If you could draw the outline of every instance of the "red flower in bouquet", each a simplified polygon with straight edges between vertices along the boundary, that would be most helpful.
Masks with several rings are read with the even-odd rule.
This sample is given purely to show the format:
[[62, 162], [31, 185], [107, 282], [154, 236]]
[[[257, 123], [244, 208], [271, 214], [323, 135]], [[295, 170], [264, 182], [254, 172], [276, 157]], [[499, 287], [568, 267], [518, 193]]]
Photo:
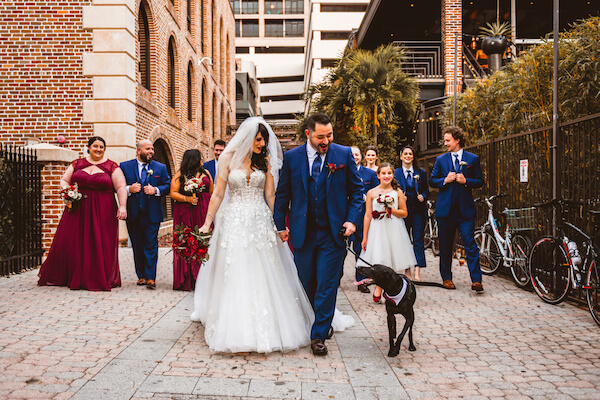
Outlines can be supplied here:
[[69, 211], [71, 211], [73, 203], [77, 202], [84, 198], [83, 194], [79, 192], [78, 186], [77, 182], [73, 184], [64, 186], [60, 191], [60, 195], [64, 202], [67, 206]]
[[338, 165], [331, 163], [327, 165], [329, 172], [328, 177], [333, 173], [339, 170], [342, 170], [346, 166], [343, 164]]
[[208, 259], [208, 247], [212, 233], [200, 233], [197, 225], [193, 230], [192, 228], [183, 225], [179, 226], [175, 226], [173, 234], [172, 245], [173, 250], [176, 254], [187, 262], [195, 261], [201, 263]]

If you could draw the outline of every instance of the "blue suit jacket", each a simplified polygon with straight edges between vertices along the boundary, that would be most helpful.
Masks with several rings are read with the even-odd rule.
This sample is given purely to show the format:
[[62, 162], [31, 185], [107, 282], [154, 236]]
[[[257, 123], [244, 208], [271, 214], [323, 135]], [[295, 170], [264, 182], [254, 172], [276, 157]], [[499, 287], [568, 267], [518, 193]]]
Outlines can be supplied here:
[[[332, 143], [329, 148], [323, 168], [322, 173], [327, 174], [326, 183], [326, 204], [331, 231], [336, 242], [339, 246], [344, 246], [343, 240], [338, 233], [344, 223], [348, 221], [358, 225], [361, 213], [363, 185], [357, 170], [350, 148]], [[277, 228], [280, 232], [286, 229], [285, 218], [291, 203], [290, 220], [290, 240], [293, 248], [301, 248], [305, 241], [307, 226], [308, 202], [308, 158], [305, 144], [285, 153], [276, 194], [274, 213], [274, 220]], [[330, 163], [339, 169], [333, 172], [329, 169]]]
[[367, 167], [361, 166], [358, 172], [363, 184], [363, 189], [362, 194], [366, 195], [367, 192], [378, 185], [379, 185], [379, 181], [377, 177], [377, 173]]
[[[151, 223], [160, 223], [163, 219], [163, 214], [162, 197], [169, 193], [171, 179], [165, 165], [152, 159], [147, 168], [153, 172], [148, 179], [149, 184], [158, 188], [160, 192], [160, 196], [149, 196], [144, 194], [143, 190], [137, 193], [128, 196], [127, 205], [127, 219], [134, 221], [138, 219], [141, 211], [140, 206], [141, 196], [148, 196], [148, 216]], [[126, 180], [126, 185], [131, 185], [137, 182], [142, 183], [139, 175], [137, 158], [120, 164]]]
[[439, 192], [436, 207], [436, 217], [443, 218], [450, 216], [450, 211], [453, 205], [452, 203], [453, 197], [457, 203], [464, 218], [475, 218], [475, 207], [474, 200], [472, 196], [472, 189], [482, 187], [484, 182], [479, 157], [475, 154], [463, 151], [462, 161], [466, 162], [467, 165], [460, 167], [460, 172], [466, 177], [466, 184], [461, 184], [454, 182], [444, 185], [444, 180], [448, 173], [454, 170], [452, 163], [452, 157], [451, 153], [446, 153], [437, 157], [430, 178], [430, 185], [435, 188], [439, 188]]
[[420, 203], [415, 194], [411, 196], [406, 190], [407, 184], [405, 175], [402, 167], [397, 168], [394, 172], [394, 175], [401, 189], [408, 196], [407, 203], [408, 214], [415, 213], [415, 212], [426, 213], [427, 209], [427, 200], [429, 196], [429, 188], [426, 170], [419, 168], [413, 166], [414, 174], [419, 176], [418, 183], [418, 193], [424, 197], [424, 201]]
[[205, 169], [210, 173], [213, 180], [216, 185], [217, 178], [215, 174], [216, 174], [216, 163], [215, 159], [213, 159], [208, 161], [203, 164], [204, 169]]

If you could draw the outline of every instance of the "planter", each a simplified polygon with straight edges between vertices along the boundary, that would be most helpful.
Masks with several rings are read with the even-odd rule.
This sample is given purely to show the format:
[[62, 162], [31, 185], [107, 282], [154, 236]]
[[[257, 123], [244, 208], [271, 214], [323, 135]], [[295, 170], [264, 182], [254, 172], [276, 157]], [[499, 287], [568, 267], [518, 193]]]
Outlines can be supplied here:
[[488, 59], [489, 67], [492, 73], [496, 72], [500, 70], [502, 66], [502, 56], [508, 46], [508, 42], [505, 36], [492, 36], [490, 37], [485, 37], [482, 42], [482, 49], [487, 56], [488, 54]]

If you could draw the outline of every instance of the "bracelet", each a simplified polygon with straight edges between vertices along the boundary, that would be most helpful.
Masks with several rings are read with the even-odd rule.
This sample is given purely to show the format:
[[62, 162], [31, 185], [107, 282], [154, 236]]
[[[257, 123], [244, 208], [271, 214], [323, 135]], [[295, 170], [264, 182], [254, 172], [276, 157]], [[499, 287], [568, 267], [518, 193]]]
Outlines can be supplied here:
[[184, 196], [185, 202], [188, 202], [188, 200], [187, 196]]
[[207, 212], [207, 215], [212, 217], [214, 221], [214, 215], [211, 214]]

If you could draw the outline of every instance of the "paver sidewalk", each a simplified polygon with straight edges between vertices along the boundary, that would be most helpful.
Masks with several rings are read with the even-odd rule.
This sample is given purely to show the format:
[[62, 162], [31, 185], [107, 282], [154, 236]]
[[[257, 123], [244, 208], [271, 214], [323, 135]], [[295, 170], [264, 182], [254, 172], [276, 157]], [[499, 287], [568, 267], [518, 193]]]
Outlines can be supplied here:
[[[109, 399], [301, 399], [505, 398], [564, 399], [600, 399], [600, 328], [594, 324], [587, 310], [568, 304], [553, 306], [542, 303], [534, 294], [516, 288], [512, 282], [502, 277], [484, 277], [485, 294], [475, 295], [471, 290], [466, 267], [454, 266], [456, 290], [450, 291], [433, 287], [418, 287], [415, 329], [416, 352], [408, 352], [404, 344], [398, 357], [388, 358], [385, 306], [372, 302], [371, 296], [358, 292], [353, 285], [353, 260], [347, 259], [337, 308], [356, 318], [356, 325], [327, 341], [330, 352], [327, 357], [314, 357], [308, 347], [290, 353], [218, 355], [210, 353], [204, 341], [202, 325], [189, 321], [194, 294], [172, 291], [172, 254], [161, 248], [156, 291], [136, 286], [130, 249], [120, 249], [123, 286], [110, 292], [73, 291], [57, 287], [37, 287], [37, 270], [9, 278], [0, 278], [0, 398]], [[422, 276], [427, 280], [439, 281], [438, 261], [428, 253], [429, 267]]]

